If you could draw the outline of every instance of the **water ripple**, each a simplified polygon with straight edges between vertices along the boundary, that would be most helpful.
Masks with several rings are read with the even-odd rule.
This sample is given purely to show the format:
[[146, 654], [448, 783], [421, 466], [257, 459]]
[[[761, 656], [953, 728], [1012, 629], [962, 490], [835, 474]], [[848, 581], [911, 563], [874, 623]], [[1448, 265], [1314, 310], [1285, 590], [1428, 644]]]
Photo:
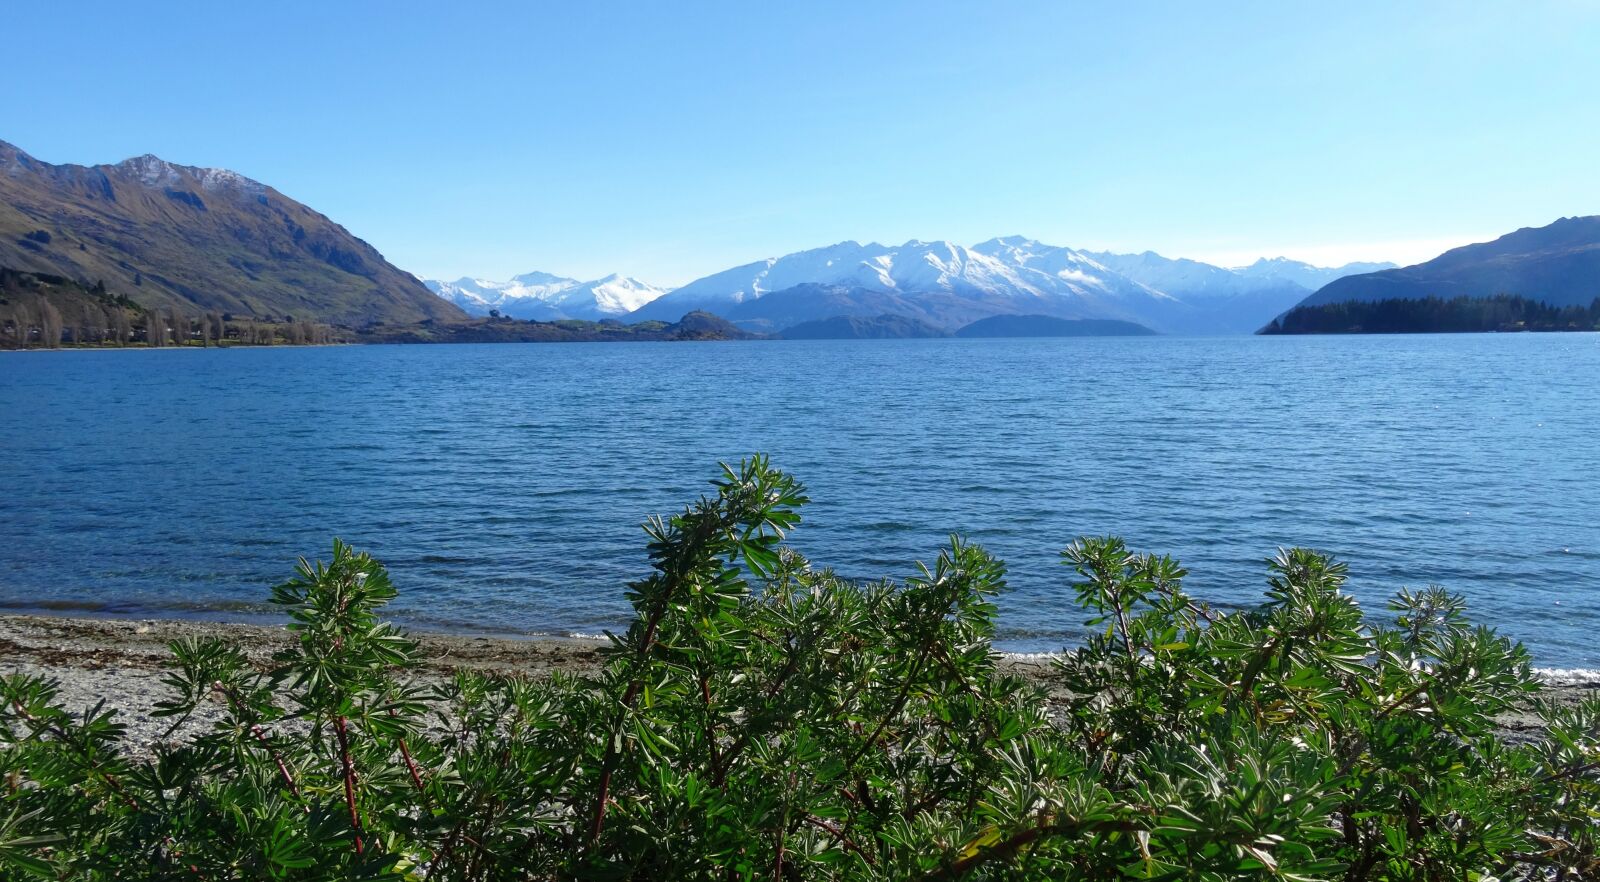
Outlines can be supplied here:
[[1057, 551], [1078, 534], [1122, 534], [1136, 547], [1176, 555], [1190, 571], [1189, 588], [1225, 608], [1255, 603], [1264, 587], [1263, 560], [1279, 545], [1317, 546], [1350, 562], [1353, 593], [1374, 610], [1397, 587], [1439, 583], [1468, 596], [1478, 616], [1528, 641], [1542, 665], [1600, 668], [1600, 652], [1590, 634], [1600, 608], [1600, 334], [1405, 337], [814, 342], [747, 344], [390, 347], [0, 354], [0, 607], [185, 615], [258, 613], [267, 587], [287, 577], [295, 557], [324, 555], [335, 534], [386, 559], [403, 591], [394, 612], [410, 623], [501, 633], [596, 633], [626, 621], [622, 586], [648, 567], [639, 523], [704, 493], [715, 463], [763, 450], [805, 479], [815, 500], [793, 542], [815, 560], [856, 578], [905, 577], [959, 531], [1007, 560], [1009, 593], [1000, 599], [1002, 646], [1021, 651], [1055, 650], [1083, 633]]

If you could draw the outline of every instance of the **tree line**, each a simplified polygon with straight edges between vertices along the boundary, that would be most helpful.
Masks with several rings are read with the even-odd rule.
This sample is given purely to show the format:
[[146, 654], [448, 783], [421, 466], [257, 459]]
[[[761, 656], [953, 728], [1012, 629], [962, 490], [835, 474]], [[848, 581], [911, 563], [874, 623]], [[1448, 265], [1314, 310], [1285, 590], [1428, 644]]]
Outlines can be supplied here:
[[97, 314], [81, 312], [72, 322], [64, 321], [60, 309], [43, 297], [0, 304], [0, 348], [124, 347], [139, 346], [150, 348], [194, 346], [204, 347], [230, 345], [321, 345], [343, 342], [343, 336], [333, 326], [304, 320], [279, 322], [250, 319], [227, 319], [215, 311], [194, 315], [175, 309], [150, 309], [135, 317], [120, 309], [108, 309]]
[[1600, 297], [1586, 306], [1555, 306], [1526, 297], [1503, 294], [1485, 298], [1464, 297], [1355, 301], [1296, 307], [1261, 330], [1263, 334], [1418, 333], [1446, 333], [1512, 331], [1600, 331]]
[[111, 295], [102, 281], [89, 287], [61, 277], [0, 269], [0, 348], [123, 347], [166, 347], [236, 345], [317, 345], [344, 342], [345, 336], [331, 325], [289, 317], [279, 320], [235, 316], [213, 310], [195, 312], [174, 307], [146, 307], [122, 295]]

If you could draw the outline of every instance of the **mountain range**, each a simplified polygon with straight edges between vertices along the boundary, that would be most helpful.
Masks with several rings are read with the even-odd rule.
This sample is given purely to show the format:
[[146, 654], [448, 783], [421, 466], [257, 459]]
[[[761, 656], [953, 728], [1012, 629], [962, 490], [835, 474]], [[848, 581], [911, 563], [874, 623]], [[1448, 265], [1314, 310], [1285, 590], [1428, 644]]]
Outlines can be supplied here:
[[[772, 333], [810, 322], [835, 318], [904, 317], [947, 332], [988, 316], [1028, 314], [1073, 319], [1110, 319], [1133, 322], [1169, 333], [1249, 333], [1307, 296], [1327, 280], [1392, 264], [1358, 264], [1329, 269], [1280, 258], [1233, 270], [1148, 252], [1136, 255], [1084, 252], [1013, 235], [968, 247], [945, 241], [913, 240], [897, 247], [849, 241], [734, 267], [668, 291], [628, 280], [642, 299], [647, 291], [661, 291], [630, 312], [629, 320], [671, 320], [693, 309], [716, 313], [749, 330]], [[519, 318], [503, 304], [525, 311], [526, 317], [549, 317], [565, 310], [556, 301], [568, 291], [582, 291], [577, 281], [535, 272], [503, 284], [464, 279], [453, 283], [429, 281], [429, 287], [470, 312], [482, 314], [492, 307]], [[617, 313], [611, 309], [595, 310], [583, 296], [573, 318]]]
[[670, 321], [694, 309], [716, 313], [751, 331], [772, 333], [823, 320], [902, 317], [937, 331], [950, 332], [987, 316], [1032, 314], [1074, 319], [1110, 319], [1133, 322], [1170, 333], [1222, 334], [1251, 332], [1331, 280], [1347, 274], [1385, 268], [1393, 264], [1356, 264], [1326, 269], [1281, 257], [1234, 269], [1157, 255], [1078, 251], [1016, 236], [992, 239], [969, 248], [945, 241], [912, 241], [898, 247], [850, 241], [738, 266], [669, 290], [615, 275], [589, 283], [541, 272], [528, 273], [501, 283], [463, 277], [453, 282], [427, 280], [427, 287], [474, 315], [486, 315], [492, 308], [507, 316], [532, 319], [622, 317], [635, 321]]
[[103, 284], [146, 307], [230, 313], [247, 317], [308, 319], [353, 327], [382, 322], [460, 321], [468, 318], [458, 307], [434, 295], [417, 278], [389, 264], [377, 250], [325, 216], [266, 185], [228, 170], [177, 165], [148, 154], [111, 165], [56, 165], [37, 160], [16, 147], [0, 141], [0, 266]]
[[[428, 283], [472, 313], [520, 299], [552, 315], [565, 309], [572, 317], [618, 316], [635, 303], [630, 320], [668, 320], [694, 309], [716, 313], [751, 331], [774, 332], [834, 319], [849, 319], [852, 334], [883, 335], [907, 327], [906, 335], [952, 331], [990, 315], [1028, 315], [1130, 321], [1169, 333], [1250, 333], [1293, 308], [1361, 301], [1513, 295], [1554, 306], [1588, 306], [1600, 293], [1600, 216], [1563, 218], [1543, 227], [1522, 228], [1492, 241], [1455, 248], [1429, 261], [1402, 268], [1386, 263], [1352, 263], [1330, 269], [1280, 257], [1231, 268], [1157, 254], [1078, 251], [1019, 237], [995, 238], [969, 248], [944, 241], [912, 241], [898, 247], [849, 241], [734, 267], [669, 290], [614, 276], [591, 284], [535, 272], [506, 283]], [[601, 303], [594, 291], [622, 283], [634, 300], [617, 297]], [[905, 318], [905, 323], [879, 321], [885, 317]], [[803, 335], [824, 332], [807, 326]]]
[[492, 310], [506, 317], [542, 321], [561, 319], [595, 319], [625, 316], [665, 294], [666, 290], [618, 274], [587, 282], [542, 272], [532, 272], [501, 282], [463, 277], [452, 282], [425, 280], [426, 288], [472, 315], [487, 316]]

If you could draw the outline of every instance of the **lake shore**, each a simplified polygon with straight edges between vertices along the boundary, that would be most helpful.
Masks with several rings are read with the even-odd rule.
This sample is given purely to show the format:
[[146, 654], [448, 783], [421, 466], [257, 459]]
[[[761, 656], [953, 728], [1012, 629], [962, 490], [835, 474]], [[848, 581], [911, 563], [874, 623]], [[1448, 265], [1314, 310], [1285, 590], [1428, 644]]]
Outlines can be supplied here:
[[[127, 742], [140, 754], [168, 736], [169, 720], [153, 715], [156, 703], [171, 692], [162, 681], [171, 641], [186, 637], [219, 637], [242, 648], [252, 659], [264, 663], [291, 638], [282, 626], [165, 619], [100, 619], [0, 613], [0, 673], [41, 675], [60, 682], [60, 702], [75, 714], [102, 701], [119, 711], [119, 720], [128, 727]], [[511, 638], [409, 631], [421, 648], [422, 662], [416, 674], [421, 681], [440, 681], [463, 668], [543, 677], [555, 672], [579, 676], [599, 672], [603, 640], [549, 637]], [[1050, 658], [1041, 655], [1006, 656], [1001, 665], [1050, 690]], [[1510, 740], [1523, 742], [1537, 735], [1532, 715], [1515, 711], [1500, 718], [1502, 733]], [[1600, 687], [1600, 682], [1552, 685], [1545, 694], [1562, 704], [1574, 704]], [[199, 713], [186, 729], [205, 727], [214, 717]], [[1050, 694], [1049, 702], [1056, 705], [1060, 694]]]
[[[288, 645], [291, 634], [282, 626], [188, 620], [140, 619], [102, 619], [16, 614], [0, 614], [0, 674], [36, 674], [59, 681], [59, 703], [75, 714], [104, 700], [127, 728], [127, 742], [136, 754], [145, 754], [152, 745], [167, 738], [171, 720], [153, 715], [157, 702], [170, 696], [172, 689], [162, 682], [170, 656], [169, 642], [186, 637], [217, 637], [241, 648], [254, 661], [265, 665], [274, 653]], [[545, 676], [555, 671], [578, 675], [599, 671], [599, 649], [605, 641], [555, 638], [514, 639], [408, 632], [419, 643], [424, 660], [416, 674], [423, 682], [444, 680], [459, 669], [477, 669]], [[174, 737], [193, 733], [218, 718], [215, 713], [201, 712]]]

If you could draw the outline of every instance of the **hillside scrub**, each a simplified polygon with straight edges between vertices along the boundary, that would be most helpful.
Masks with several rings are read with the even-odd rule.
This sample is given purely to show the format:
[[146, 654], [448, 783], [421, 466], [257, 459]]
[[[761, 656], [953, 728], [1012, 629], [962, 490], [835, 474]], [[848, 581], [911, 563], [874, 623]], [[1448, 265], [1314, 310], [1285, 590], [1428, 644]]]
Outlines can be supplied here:
[[[1595, 819], [1600, 806], [1600, 699], [1562, 710], [1543, 702], [1525, 649], [1490, 629], [1469, 625], [1460, 600], [1436, 588], [1398, 593], [1385, 616], [1371, 618], [1342, 588], [1345, 568], [1312, 550], [1284, 550], [1268, 563], [1265, 602], [1251, 610], [1219, 612], [1183, 593], [1184, 570], [1171, 558], [1131, 552], [1116, 538], [1078, 539], [1062, 555], [1093, 637], [1061, 656], [1054, 673], [1068, 699], [1052, 711], [1039, 687], [1000, 672], [991, 642], [1004, 565], [958, 538], [908, 580], [857, 585], [810, 563], [783, 544], [807, 498], [801, 485], [759, 457], [724, 470], [713, 491], [673, 517], [648, 522], [650, 572], [626, 589], [636, 617], [611, 643], [599, 676], [536, 679], [465, 671], [432, 688], [412, 680], [417, 646], [378, 615], [397, 592], [381, 564], [337, 541], [327, 563], [304, 562], [272, 595], [295, 639], [269, 666], [254, 666], [237, 646], [199, 638], [174, 642], [164, 714], [179, 724], [204, 704], [223, 710], [217, 723], [132, 761], [113, 708], [59, 708], [52, 683], [19, 674], [0, 678], [0, 877], [55, 879], [853, 879], [1415, 879], [1596, 878]], [[1504, 744], [1492, 725], [1497, 713], [1531, 701], [1543, 717], [1542, 739]]]

